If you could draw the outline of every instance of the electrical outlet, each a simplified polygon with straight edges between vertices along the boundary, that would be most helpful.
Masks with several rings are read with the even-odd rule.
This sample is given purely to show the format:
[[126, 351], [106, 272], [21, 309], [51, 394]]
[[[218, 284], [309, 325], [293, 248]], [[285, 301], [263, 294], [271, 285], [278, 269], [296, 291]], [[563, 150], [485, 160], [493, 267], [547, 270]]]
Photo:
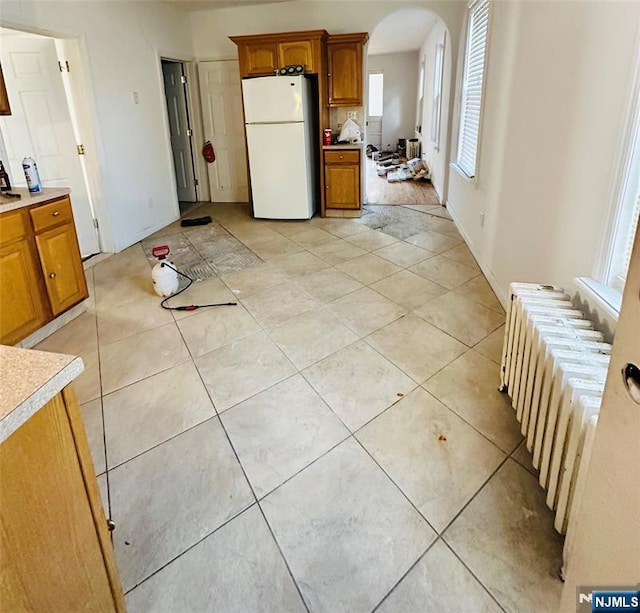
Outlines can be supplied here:
[[357, 115], [358, 115], [357, 111], [350, 111], [347, 113], [347, 117], [348, 119], [357, 120]]

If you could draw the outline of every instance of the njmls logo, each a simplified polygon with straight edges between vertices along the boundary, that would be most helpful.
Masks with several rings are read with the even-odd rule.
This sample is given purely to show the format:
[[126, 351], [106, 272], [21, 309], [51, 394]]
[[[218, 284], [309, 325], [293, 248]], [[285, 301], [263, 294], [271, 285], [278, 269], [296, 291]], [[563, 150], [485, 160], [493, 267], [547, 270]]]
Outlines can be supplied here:
[[639, 586], [578, 586], [576, 592], [576, 613], [640, 613], [640, 593]]

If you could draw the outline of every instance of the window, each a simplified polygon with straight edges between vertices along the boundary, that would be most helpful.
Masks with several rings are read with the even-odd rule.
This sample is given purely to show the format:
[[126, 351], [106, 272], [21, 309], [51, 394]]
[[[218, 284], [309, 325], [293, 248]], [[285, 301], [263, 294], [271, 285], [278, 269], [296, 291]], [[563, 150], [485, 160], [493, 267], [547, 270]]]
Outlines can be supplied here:
[[442, 97], [443, 73], [444, 51], [445, 45], [444, 41], [436, 45], [434, 65], [434, 75], [433, 94], [432, 107], [431, 130], [430, 140], [436, 150], [439, 148], [440, 124]]
[[368, 115], [376, 117], [377, 116], [381, 117], [383, 114], [383, 73], [379, 72], [380, 73], [369, 73]]
[[618, 193], [618, 202], [611, 246], [609, 269], [606, 275], [605, 284], [621, 292], [624, 288], [640, 211], [640, 132], [639, 121], [636, 121], [634, 132], [630, 141], [629, 150]]
[[577, 287], [615, 320], [618, 316], [627, 275], [640, 211], [640, 70], [636, 79], [636, 89], [627, 124], [625, 143], [622, 148], [617, 176], [617, 185], [612, 201], [611, 215], [604, 232], [600, 258], [597, 262], [593, 277], [581, 277], [576, 279]]
[[420, 64], [419, 80], [418, 87], [417, 118], [416, 132], [422, 133], [423, 113], [424, 100], [425, 78], [425, 61], [423, 60]]
[[469, 6], [469, 17], [462, 88], [457, 156], [456, 166], [469, 178], [475, 177], [477, 169], [477, 154], [479, 137], [486, 51], [489, 19], [489, 0], [477, 0]]

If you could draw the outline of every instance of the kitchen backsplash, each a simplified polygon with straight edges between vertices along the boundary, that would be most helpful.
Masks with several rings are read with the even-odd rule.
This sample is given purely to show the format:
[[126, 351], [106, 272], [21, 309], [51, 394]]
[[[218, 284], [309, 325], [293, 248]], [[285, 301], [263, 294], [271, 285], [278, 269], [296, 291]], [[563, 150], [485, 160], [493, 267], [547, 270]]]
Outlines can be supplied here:
[[330, 127], [332, 130], [334, 140], [338, 138], [342, 126], [348, 117], [348, 113], [352, 112], [356, 112], [356, 117], [353, 119], [359, 127], [364, 138], [365, 121], [364, 114], [364, 109], [363, 105], [358, 107], [334, 107], [330, 108]]

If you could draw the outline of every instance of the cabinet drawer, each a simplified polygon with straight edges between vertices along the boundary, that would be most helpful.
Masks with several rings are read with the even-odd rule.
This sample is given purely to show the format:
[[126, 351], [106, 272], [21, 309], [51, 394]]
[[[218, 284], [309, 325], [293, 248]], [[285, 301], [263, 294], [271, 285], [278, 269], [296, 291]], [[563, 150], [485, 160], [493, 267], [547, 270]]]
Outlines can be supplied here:
[[73, 218], [70, 200], [67, 198], [63, 198], [50, 203], [30, 209], [31, 218], [35, 232], [38, 233], [47, 229], [72, 220]]
[[25, 236], [27, 232], [23, 211], [17, 211], [0, 215], [0, 244], [5, 244]]
[[360, 152], [356, 150], [346, 150], [342, 151], [338, 150], [325, 150], [325, 164], [359, 164]]

